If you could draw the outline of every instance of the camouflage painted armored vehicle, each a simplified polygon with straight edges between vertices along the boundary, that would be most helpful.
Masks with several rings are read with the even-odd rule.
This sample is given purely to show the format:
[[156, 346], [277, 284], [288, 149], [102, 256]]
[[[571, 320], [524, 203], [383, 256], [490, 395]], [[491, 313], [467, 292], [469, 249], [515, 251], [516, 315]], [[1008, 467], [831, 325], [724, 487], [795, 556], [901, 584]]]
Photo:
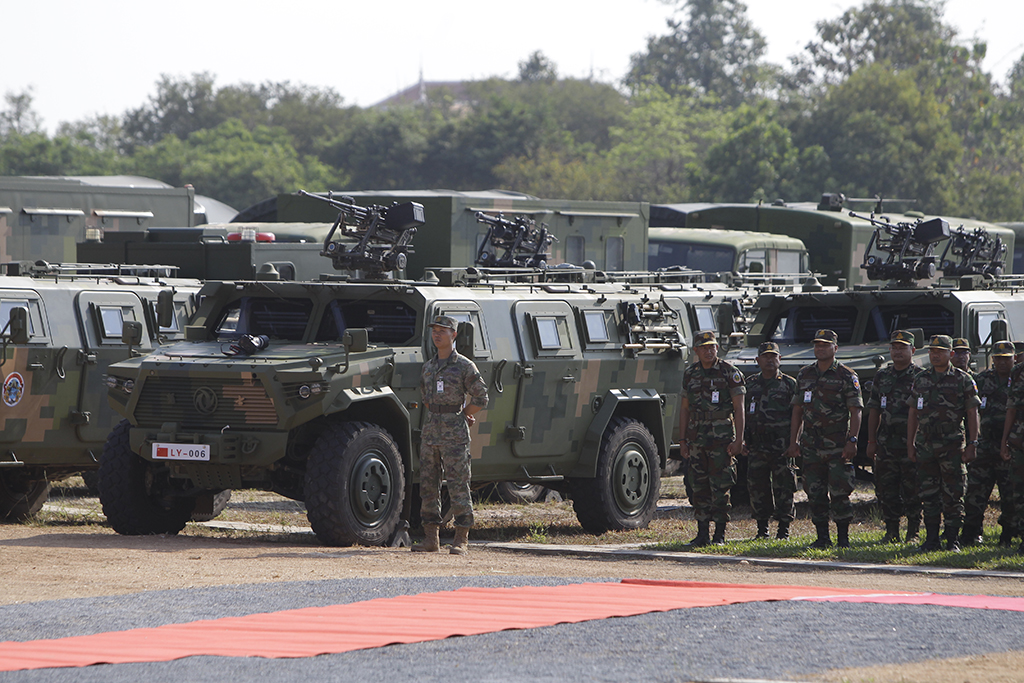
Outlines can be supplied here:
[[[758, 293], [721, 283], [702, 283], [700, 273], [608, 273], [569, 266], [544, 269], [447, 269], [427, 272], [421, 281], [337, 278], [318, 282], [214, 282], [201, 289], [202, 303], [183, 341], [109, 367], [110, 401], [125, 418], [112, 432], [104, 450], [100, 472], [103, 509], [115, 530], [124, 534], [175, 533], [187, 522], [188, 499], [225, 488], [264, 488], [305, 502], [312, 527], [322, 542], [331, 545], [396, 543], [402, 534], [403, 503], [411, 498], [419, 474], [416, 454], [423, 413], [419, 392], [420, 368], [433, 351], [426, 323], [439, 314], [460, 320], [459, 351], [475, 360], [492, 397], [471, 431], [474, 482], [534, 482], [569, 493], [582, 526], [592, 533], [647, 526], [657, 505], [661, 469], [675, 439], [679, 384], [693, 331], [720, 323], [725, 334], [737, 300]], [[401, 230], [417, 227], [417, 210], [399, 206], [371, 208], [372, 221]], [[337, 262], [361, 263], [368, 251], [333, 247], [328, 239], [323, 252]], [[380, 262], [398, 263], [398, 253], [379, 248]]]
[[[107, 366], [184, 336], [184, 325], [194, 309], [194, 295], [201, 284], [197, 281], [166, 277], [173, 269], [149, 266], [139, 267], [56, 265], [38, 263], [6, 263], [0, 281], [0, 374], [3, 406], [0, 410], [0, 518], [23, 519], [37, 512], [45, 501], [51, 483], [83, 470], [95, 470], [106, 437], [120, 419], [106, 400], [105, 377]], [[125, 322], [136, 336], [127, 340], [122, 337]]]

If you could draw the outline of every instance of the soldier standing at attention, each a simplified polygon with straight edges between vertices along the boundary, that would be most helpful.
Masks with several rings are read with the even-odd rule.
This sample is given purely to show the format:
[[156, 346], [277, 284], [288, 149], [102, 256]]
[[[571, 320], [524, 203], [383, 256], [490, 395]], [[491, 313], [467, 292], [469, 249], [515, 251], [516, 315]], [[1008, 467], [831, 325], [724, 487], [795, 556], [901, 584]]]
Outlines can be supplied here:
[[753, 515], [758, 525], [757, 538], [767, 538], [769, 534], [769, 520], [773, 516], [778, 520], [777, 539], [789, 538], [789, 527], [795, 515], [794, 496], [796, 485], [794, 462], [788, 452], [793, 398], [797, 380], [779, 371], [781, 358], [778, 344], [769, 340], [759, 344], [757, 362], [761, 372], [748, 376], [745, 382], [747, 400], [746, 439], [748, 454], [747, 483]]
[[[691, 500], [699, 532], [689, 545], [699, 547], [712, 543], [724, 545], [726, 528], [731, 507], [730, 491], [736, 480], [735, 456], [742, 452], [744, 427], [744, 385], [742, 375], [734, 365], [717, 358], [718, 346], [714, 331], [706, 331], [695, 334], [693, 346], [699, 360], [684, 370], [679, 423], [681, 457], [688, 462], [692, 488]], [[709, 540], [709, 528], [712, 518], [715, 522], [714, 538]]]
[[[953, 342], [948, 335], [935, 335], [930, 339], [929, 352], [930, 370], [924, 370], [915, 378], [911, 394], [908, 421], [908, 455], [918, 466], [918, 491], [922, 501], [926, 538], [920, 549], [926, 552], [940, 549], [939, 525], [945, 517], [944, 535], [947, 550], [959, 551], [958, 536], [963, 515], [966, 471], [964, 464], [974, 459], [977, 445], [979, 400], [974, 380], [961, 370], [952, 366]], [[968, 424], [968, 442], [965, 450], [963, 426], [965, 416]]]
[[971, 352], [970, 344], [966, 338], [955, 338], [953, 341], [953, 355], [951, 359], [951, 364], [955, 367], [962, 370], [973, 378], [975, 374], [970, 370]]
[[909, 408], [908, 402], [914, 379], [923, 368], [913, 363], [914, 337], [909, 331], [897, 330], [891, 335], [890, 350], [891, 364], [877, 371], [868, 403], [868, 439], [866, 455], [873, 459], [875, 492], [886, 528], [883, 543], [899, 543], [900, 517], [907, 516], [907, 531], [905, 541], [909, 543], [918, 536], [921, 519], [921, 504], [917, 492], [917, 465], [908, 458], [906, 437]]
[[468, 549], [468, 533], [474, 521], [470, 489], [471, 471], [469, 445], [470, 441], [469, 428], [475, 421], [474, 414], [486, 407], [488, 398], [486, 385], [474, 363], [455, 351], [456, 323], [452, 317], [439, 315], [430, 324], [432, 340], [438, 355], [424, 364], [421, 373], [420, 390], [427, 416], [422, 429], [419, 466], [420, 472], [421, 516], [425, 533], [424, 543], [413, 546], [412, 551], [435, 552], [440, 551], [439, 530], [441, 522], [440, 490], [442, 480], [447, 479], [456, 529], [455, 539], [450, 549], [451, 554], [465, 555]]
[[984, 516], [993, 487], [998, 483], [1001, 514], [998, 521], [1001, 526], [1000, 545], [1009, 546], [1015, 534], [1012, 487], [1009, 480], [1010, 474], [1009, 466], [1000, 456], [1001, 446], [1013, 369], [1014, 349], [1012, 341], [995, 342], [992, 348], [993, 367], [979, 372], [975, 377], [980, 403], [979, 410], [980, 428], [976, 459], [967, 466], [967, 484], [965, 497], [964, 524], [960, 539], [961, 546], [973, 546], [980, 542], [984, 524]]
[[[1024, 362], [1020, 362], [1013, 367], [1011, 374], [1009, 395], [1000, 452], [1001, 459], [1009, 466], [1013, 500], [1014, 518], [1010, 522], [1014, 534], [1024, 536]], [[1024, 542], [1018, 547], [1018, 554], [1024, 554]], [[1012, 537], [1006, 539], [1008, 543], [1012, 543]], [[1000, 543], [1004, 542], [1001, 536]]]
[[837, 546], [849, 548], [849, 527], [854, 512], [849, 498], [854, 488], [854, 469], [852, 462], [857, 452], [857, 435], [860, 428], [863, 403], [858, 377], [852, 369], [835, 360], [838, 336], [833, 330], [817, 330], [814, 342], [815, 362], [801, 369], [797, 376], [797, 392], [793, 399], [790, 457], [802, 456], [803, 486], [807, 495], [817, 538], [811, 548], [830, 548], [829, 521], [830, 509], [837, 528]]

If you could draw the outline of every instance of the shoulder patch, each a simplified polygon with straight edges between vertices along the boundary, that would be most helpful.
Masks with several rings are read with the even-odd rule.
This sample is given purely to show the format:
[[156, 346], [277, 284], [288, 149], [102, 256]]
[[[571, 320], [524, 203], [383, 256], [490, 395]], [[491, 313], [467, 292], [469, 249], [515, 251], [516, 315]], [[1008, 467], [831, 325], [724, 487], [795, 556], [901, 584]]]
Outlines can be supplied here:
[[737, 384], [743, 384], [744, 380], [739, 370], [734, 370], [732, 378], [733, 382]]
[[859, 379], [857, 375], [856, 374], [852, 374], [852, 382], [855, 387], [855, 388], [860, 389]]

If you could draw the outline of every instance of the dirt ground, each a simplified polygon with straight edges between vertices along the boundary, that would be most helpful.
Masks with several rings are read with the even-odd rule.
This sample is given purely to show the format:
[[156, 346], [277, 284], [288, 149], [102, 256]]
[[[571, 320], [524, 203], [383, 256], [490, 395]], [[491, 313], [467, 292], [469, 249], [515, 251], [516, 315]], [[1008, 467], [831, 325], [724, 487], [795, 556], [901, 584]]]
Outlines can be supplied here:
[[[637, 578], [763, 584], [785, 584], [934, 592], [1024, 596], [1024, 582], [1018, 579], [974, 578], [825, 571], [788, 571], [739, 565], [707, 566], [659, 560], [617, 560], [541, 555], [494, 550], [475, 544], [467, 557], [439, 554], [412, 554], [406, 549], [366, 548], [331, 548], [255, 538], [214, 538], [203, 536], [123, 537], [102, 526], [43, 526], [0, 524], [0, 560], [5, 574], [0, 604], [133, 593], [144, 591], [235, 584], [365, 577], [464, 576], [499, 574], [593, 578]], [[832, 672], [827, 680], [844, 681], [1022, 681], [1024, 651], [975, 658], [926, 662], [912, 665]]]

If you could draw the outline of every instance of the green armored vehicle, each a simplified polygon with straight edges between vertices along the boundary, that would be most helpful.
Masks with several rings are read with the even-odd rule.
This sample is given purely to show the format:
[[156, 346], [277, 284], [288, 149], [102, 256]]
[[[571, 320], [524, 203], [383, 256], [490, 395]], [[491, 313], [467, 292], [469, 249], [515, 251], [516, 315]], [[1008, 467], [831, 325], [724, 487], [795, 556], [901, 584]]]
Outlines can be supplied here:
[[[104, 441], [119, 419], [106, 398], [104, 380], [109, 365], [183, 337], [185, 324], [195, 308], [194, 296], [201, 283], [167, 276], [174, 270], [163, 266], [107, 266], [18, 262], [6, 264], [0, 279], [0, 374], [3, 406], [0, 410], [0, 518], [23, 519], [37, 512], [46, 499], [51, 483], [83, 470], [96, 470]], [[125, 340], [122, 336], [126, 322], [136, 336]]]
[[422, 208], [414, 204], [342, 209], [367, 237], [376, 225], [391, 235], [356, 248], [326, 240], [324, 250], [338, 266], [367, 269], [373, 258], [383, 264], [378, 277], [352, 282], [343, 276], [318, 282], [212, 282], [201, 290], [202, 303], [183, 341], [109, 367], [110, 401], [126, 419], [113, 430], [104, 449], [100, 471], [101, 500], [108, 520], [120, 534], [175, 533], [185, 525], [194, 498], [229, 488], [264, 488], [305, 502], [312, 527], [323, 543], [334, 545], [395, 543], [404, 532], [399, 518], [418, 478], [418, 437], [424, 415], [419, 396], [420, 368], [433, 352], [426, 323], [442, 313], [460, 321], [459, 351], [475, 361], [490, 389], [490, 403], [471, 431], [474, 482], [534, 482], [569, 493], [582, 526], [593, 533], [646, 526], [656, 510], [661, 470], [675, 440], [679, 387], [693, 332], [717, 325], [722, 336], [734, 336], [733, 313], [757, 291], [702, 281], [701, 273], [611, 273], [574, 267], [428, 270], [420, 281], [390, 280], [384, 272], [400, 265], [411, 231], [423, 225]]
[[654, 270], [679, 266], [710, 272], [807, 274], [809, 270], [807, 250], [799, 239], [783, 235], [760, 232], [703, 228], [677, 228], [651, 227], [648, 231], [648, 268]]

